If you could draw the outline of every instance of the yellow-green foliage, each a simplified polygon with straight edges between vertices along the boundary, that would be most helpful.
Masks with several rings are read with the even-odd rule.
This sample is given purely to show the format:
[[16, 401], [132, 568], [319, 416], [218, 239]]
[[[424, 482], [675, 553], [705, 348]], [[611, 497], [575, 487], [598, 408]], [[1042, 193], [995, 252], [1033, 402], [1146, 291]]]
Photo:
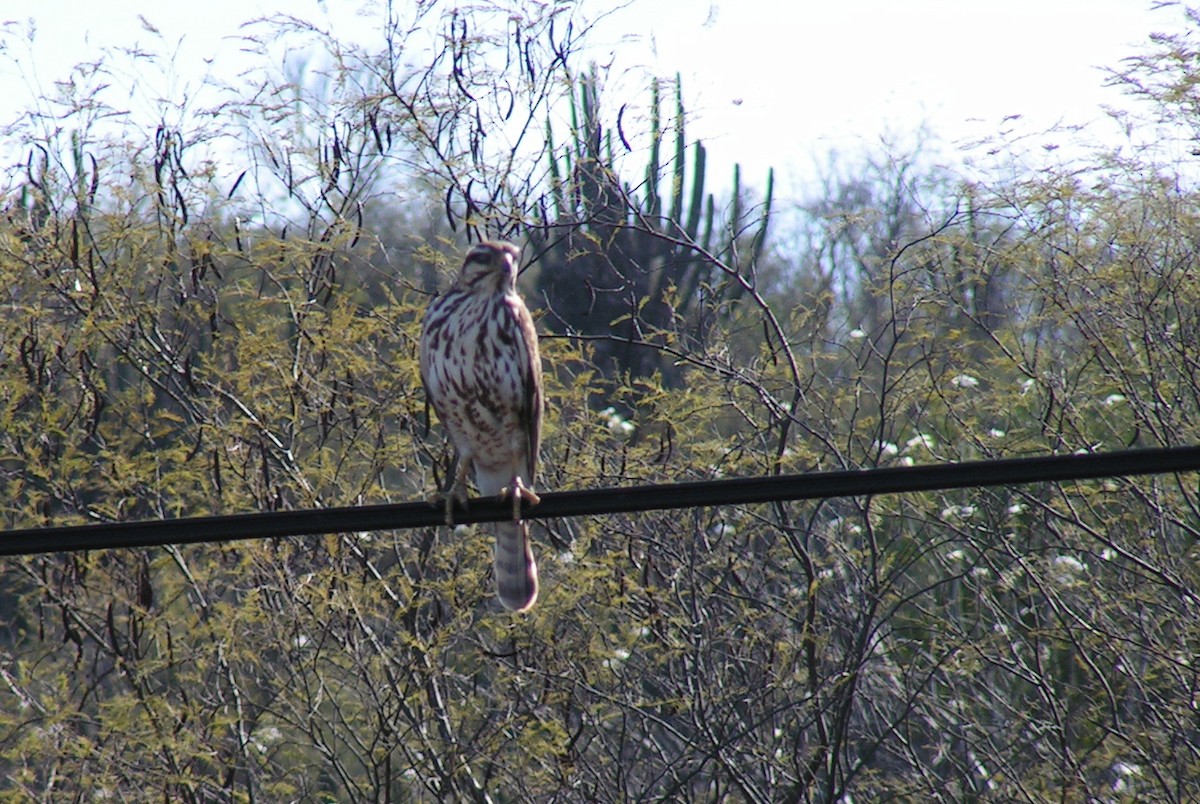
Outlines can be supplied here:
[[[493, 600], [489, 529], [470, 526], [10, 558], [0, 581], [0, 799], [245, 801], [990, 800], [1189, 800], [1200, 796], [1193, 665], [1200, 648], [1196, 479], [1187, 475], [615, 515], [542, 522], [534, 528], [543, 592], [531, 614], [513, 617]], [[586, 342], [563, 334], [543, 338], [547, 409], [539, 488], [554, 490], [1189, 443], [1200, 440], [1195, 194], [1111, 165], [1087, 183], [1050, 173], [991, 187], [941, 181], [936, 205], [893, 177], [867, 176], [875, 196], [853, 204], [834, 194], [813, 215], [812, 248], [783, 252], [767, 242], [755, 265], [709, 257], [703, 275], [743, 281], [737, 300], [709, 310], [702, 287], [687, 302], [708, 329], [684, 338], [660, 317], [635, 326], [673, 376], [600, 377]], [[421, 393], [414, 351], [432, 268], [455, 264], [463, 243], [347, 179], [350, 163], [324, 141], [309, 154], [333, 189], [232, 194], [216, 168], [156, 171], [134, 155], [154, 154], [162, 136], [92, 162], [86, 137], [18, 175], [0, 225], [0, 504], [5, 528], [407, 501], [430, 495], [445, 478], [451, 452]], [[433, 209], [474, 179], [467, 156], [408, 132], [409, 146], [438, 163]], [[342, 106], [359, 112], [366, 143], [392, 137], [379, 94]], [[457, 209], [456, 223], [513, 235], [511, 211]], [[516, 211], [534, 207], [535, 183], [506, 199]]]

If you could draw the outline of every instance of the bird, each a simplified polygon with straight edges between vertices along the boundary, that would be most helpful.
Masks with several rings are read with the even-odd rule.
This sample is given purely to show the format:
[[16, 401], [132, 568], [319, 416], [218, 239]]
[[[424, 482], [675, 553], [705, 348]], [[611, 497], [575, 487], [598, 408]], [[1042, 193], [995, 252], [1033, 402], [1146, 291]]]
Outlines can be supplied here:
[[535, 506], [540, 500], [533, 488], [539, 452], [543, 412], [542, 367], [534, 321], [516, 287], [520, 249], [507, 241], [488, 241], [469, 248], [454, 284], [430, 302], [423, 317], [419, 351], [420, 373], [427, 398], [459, 454], [458, 472], [445, 498], [447, 524], [453, 524], [452, 511], [454, 502], [466, 503], [466, 478], [473, 471], [473, 482], [480, 495], [499, 495], [512, 500], [513, 520], [495, 523], [494, 570], [497, 595], [507, 609], [518, 612], [530, 610], [538, 597], [538, 576], [527, 523], [520, 518], [522, 499]]

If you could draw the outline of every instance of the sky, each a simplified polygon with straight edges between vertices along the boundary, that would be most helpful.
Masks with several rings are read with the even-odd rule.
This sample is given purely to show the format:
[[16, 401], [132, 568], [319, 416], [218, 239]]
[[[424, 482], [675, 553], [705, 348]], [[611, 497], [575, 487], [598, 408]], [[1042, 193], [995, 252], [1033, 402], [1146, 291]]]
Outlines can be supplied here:
[[[1175, 8], [1155, 10], [1151, 0], [792, 0], [635, 0], [600, 22], [591, 41], [596, 61], [683, 79], [692, 135], [704, 138], [712, 165], [742, 164], [746, 177], [763, 176], [770, 165], [781, 171], [784, 182], [802, 183], [829, 151], [852, 152], [873, 146], [884, 134], [904, 139], [923, 126], [948, 147], [1009, 129], [1014, 114], [1029, 131], [1054, 125], [1091, 123], [1103, 137], [1102, 106], [1125, 103], [1117, 90], [1104, 87], [1103, 67], [1113, 67], [1143, 46], [1152, 30], [1180, 30], [1183, 15]], [[358, 0], [208, 0], [186, 3], [157, 0], [108, 0], [99, 4], [72, 0], [5, 0], [0, 9], [0, 22], [9, 21], [8, 50], [21, 64], [0, 63], [0, 120], [9, 120], [28, 96], [65, 75], [73, 61], [95, 54], [100, 47], [154, 41], [143, 19], [160, 32], [164, 43], [179, 43], [176, 82], [239, 63], [238, 23], [281, 10], [352, 32], [367, 24], [356, 12]], [[37, 30], [26, 52], [14, 45], [13, 31], [23, 32]], [[592, 0], [583, 7], [594, 12], [616, 5]]]
[[1104, 118], [1103, 105], [1120, 106], [1129, 103], [1116, 88], [1105, 86], [1105, 71], [1146, 46], [1150, 32], [1182, 29], [1182, 12], [1139, 0], [800, 0], [787, 4], [772, 0], [661, 0], [644, 4], [646, 23], [640, 49], [651, 53], [647, 63], [668, 74], [678, 69], [688, 92], [688, 108], [697, 118], [690, 130], [703, 137], [710, 149], [731, 153], [750, 176], [763, 175], [769, 165], [803, 178], [833, 150], [844, 153], [877, 147], [881, 136], [908, 141], [923, 126], [951, 152], [957, 145], [992, 137], [1003, 131], [1038, 132], [1054, 126], [1091, 125], [1080, 137], [1116, 136], [1117, 128]]

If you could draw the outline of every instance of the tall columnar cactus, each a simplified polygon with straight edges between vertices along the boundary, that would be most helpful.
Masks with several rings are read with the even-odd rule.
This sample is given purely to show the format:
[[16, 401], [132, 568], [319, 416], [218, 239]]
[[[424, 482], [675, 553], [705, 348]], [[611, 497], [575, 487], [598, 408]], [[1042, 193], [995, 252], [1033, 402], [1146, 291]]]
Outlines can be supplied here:
[[[582, 78], [572, 99], [570, 141], [557, 148], [548, 125], [550, 189], [538, 210], [532, 236], [540, 257], [538, 288], [549, 311], [547, 326], [592, 339], [597, 366], [609, 377], [650, 375], [659, 370], [668, 384], [679, 382], [679, 370], [654, 347], [682, 337], [702, 346], [723, 303], [737, 297], [744, 286], [730, 277], [733, 270], [749, 272], [762, 252], [769, 222], [773, 173], [769, 173], [763, 201], [748, 210], [738, 167], [734, 169], [731, 201], [723, 221], [718, 215], [713, 193], [705, 193], [706, 151], [701, 141], [688, 145], [680, 79], [674, 79], [674, 118], [663, 128], [660, 81], [651, 83], [648, 160], [642, 184], [633, 187], [619, 177], [613, 159], [614, 130], [600, 123], [595, 75]], [[629, 150], [624, 107], [616, 118], [615, 135]]]

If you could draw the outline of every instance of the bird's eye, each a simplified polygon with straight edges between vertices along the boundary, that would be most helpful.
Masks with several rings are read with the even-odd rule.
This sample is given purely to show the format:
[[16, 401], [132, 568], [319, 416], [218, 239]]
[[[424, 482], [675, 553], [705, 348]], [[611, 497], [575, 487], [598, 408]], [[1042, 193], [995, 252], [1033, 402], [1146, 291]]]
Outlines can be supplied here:
[[485, 265], [489, 264], [493, 256], [491, 251], [482, 249], [477, 249], [469, 252], [465, 259], [465, 264], [476, 263]]

